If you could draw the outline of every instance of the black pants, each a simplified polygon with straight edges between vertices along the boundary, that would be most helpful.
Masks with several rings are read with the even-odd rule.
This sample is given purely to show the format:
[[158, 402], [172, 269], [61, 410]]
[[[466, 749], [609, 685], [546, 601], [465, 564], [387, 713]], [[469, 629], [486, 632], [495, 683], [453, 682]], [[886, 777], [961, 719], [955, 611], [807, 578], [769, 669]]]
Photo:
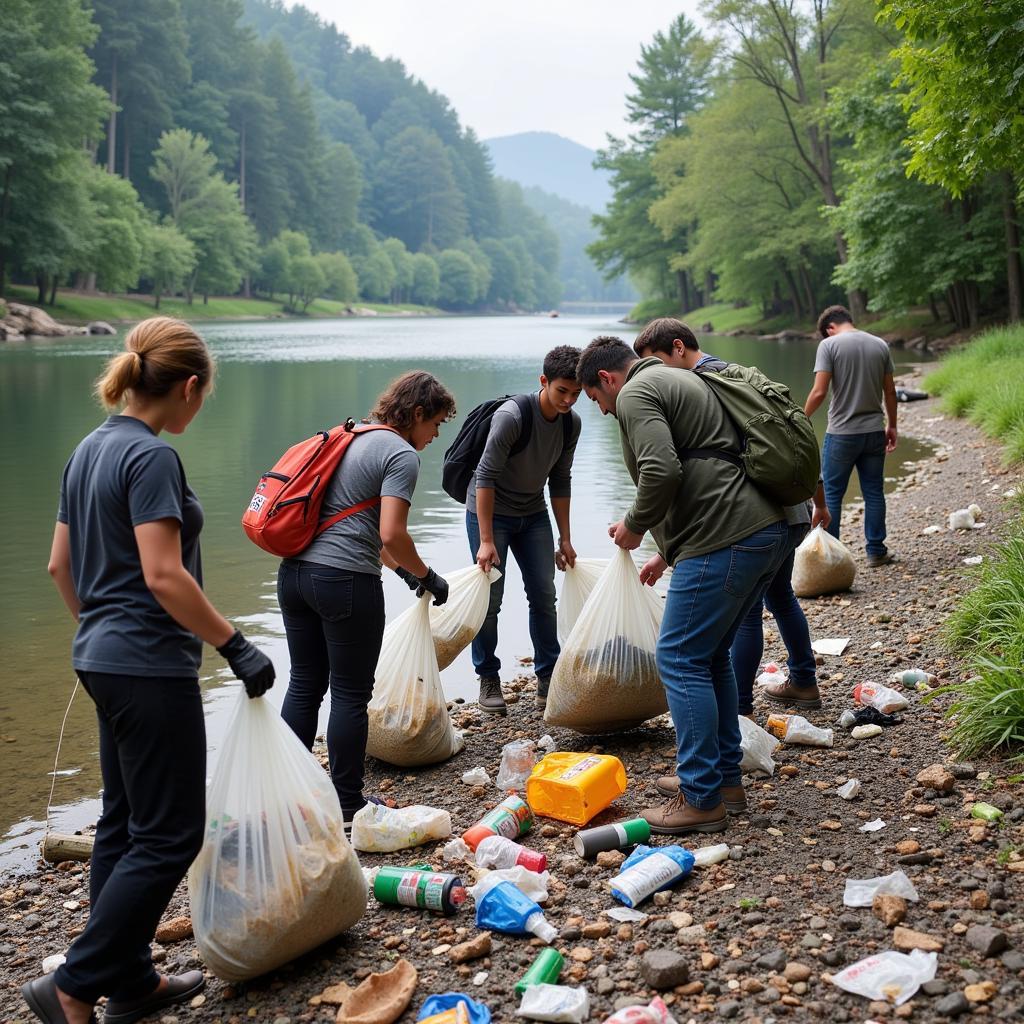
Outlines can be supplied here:
[[362, 793], [364, 761], [368, 730], [367, 705], [371, 697], [385, 623], [383, 587], [379, 576], [286, 559], [279, 568], [278, 591], [290, 656], [290, 677], [281, 715], [307, 748], [311, 748], [316, 735], [320, 707], [329, 687], [331, 700], [327, 737], [330, 772], [344, 815], [348, 818], [364, 805]]
[[70, 946], [66, 963], [57, 970], [56, 984], [70, 996], [92, 1004], [101, 996], [128, 1001], [152, 992], [159, 980], [150, 958], [150, 943], [163, 912], [201, 846], [205, 824], [206, 737], [199, 682], [186, 678], [142, 677], [84, 672], [78, 675], [97, 708], [100, 759], [103, 783], [102, 812], [97, 828], [90, 869], [90, 916], [83, 934]]

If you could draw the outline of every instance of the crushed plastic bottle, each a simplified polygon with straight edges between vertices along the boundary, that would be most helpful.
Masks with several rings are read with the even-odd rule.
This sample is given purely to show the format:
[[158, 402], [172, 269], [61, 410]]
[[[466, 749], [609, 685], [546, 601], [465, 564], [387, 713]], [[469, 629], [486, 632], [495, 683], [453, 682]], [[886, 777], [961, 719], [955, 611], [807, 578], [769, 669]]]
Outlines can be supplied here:
[[904, 695], [888, 687], [868, 681], [855, 685], [853, 692], [853, 697], [856, 702], [864, 706], [872, 707], [885, 714], [889, 715], [908, 708], [910, 703]]
[[501, 882], [488, 891], [476, 904], [476, 927], [512, 934], [533, 934], [547, 945], [557, 937], [557, 929], [547, 922], [540, 907], [509, 882]]
[[797, 715], [773, 714], [768, 717], [766, 724], [767, 731], [783, 742], [791, 744], [829, 747], [833, 745], [833, 730], [816, 727], [804, 717]]
[[724, 861], [728, 859], [730, 851], [728, 844], [718, 844], [713, 846], [701, 848], [693, 852], [694, 862], [694, 867], [704, 868]]
[[477, 847], [475, 859], [478, 866], [484, 868], [506, 869], [519, 865], [531, 871], [539, 873], [546, 869], [547, 859], [544, 853], [526, 848], [502, 836], [494, 835], [481, 840]]
[[529, 986], [541, 984], [556, 984], [564, 963], [563, 955], [553, 948], [549, 947], [541, 951], [515, 986], [516, 994], [521, 995]]
[[623, 862], [619, 874], [607, 883], [611, 889], [613, 896], [628, 907], [633, 908], [655, 892], [672, 887], [692, 871], [695, 860], [694, 855], [680, 846], [670, 846], [655, 848], [641, 845]]
[[506, 744], [502, 749], [500, 764], [495, 786], [504, 791], [522, 791], [537, 761], [537, 748], [533, 740], [525, 739]]
[[468, 890], [473, 899], [478, 903], [488, 891], [502, 882], [508, 882], [512, 884], [524, 894], [538, 904], [548, 899], [548, 885], [550, 881], [550, 872], [546, 871], [536, 873], [518, 865], [512, 868], [485, 871], [479, 881]]
[[983, 802], [978, 802], [972, 805], [970, 813], [972, 818], [979, 819], [988, 822], [994, 822], [1003, 817], [1003, 811], [993, 805]]
[[534, 816], [529, 804], [518, 796], [513, 794], [508, 796], [489, 812], [474, 826], [464, 832], [462, 838], [471, 849], [475, 850], [483, 839], [491, 835], [501, 835], [506, 838], [513, 839], [528, 832], [534, 822]]
[[889, 682], [905, 686], [914, 686], [922, 682], [930, 684], [937, 682], [937, 677], [931, 673], [925, 671], [921, 669], [915, 668], [899, 671], [891, 674], [888, 678]]

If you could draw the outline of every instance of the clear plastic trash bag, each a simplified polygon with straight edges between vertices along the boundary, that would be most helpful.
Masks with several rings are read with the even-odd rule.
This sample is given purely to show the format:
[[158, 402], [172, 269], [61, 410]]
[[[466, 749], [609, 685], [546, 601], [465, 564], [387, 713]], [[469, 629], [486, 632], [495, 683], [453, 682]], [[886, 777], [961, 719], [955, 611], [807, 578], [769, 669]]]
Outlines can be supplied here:
[[812, 530], [796, 549], [792, 577], [792, 583], [795, 594], [799, 597], [809, 597], [849, 590], [855, 580], [856, 568], [851, 553], [840, 541], [819, 526]]
[[242, 689], [206, 798], [206, 832], [202, 849], [188, 871], [188, 887], [194, 934], [201, 958], [216, 976], [233, 983], [261, 975], [290, 961], [354, 925], [366, 911], [367, 889], [357, 856], [344, 835], [341, 809], [332, 781], [271, 704], [261, 698], [250, 700]]
[[573, 567], [567, 567], [563, 575], [563, 580], [557, 606], [557, 628], [559, 640], [563, 644], [567, 641], [586, 601], [600, 577], [607, 567], [609, 560], [603, 559], [577, 558]]
[[491, 585], [501, 578], [501, 572], [493, 567], [486, 573], [475, 564], [470, 567], [453, 572], [445, 576], [449, 589], [449, 596], [444, 605], [435, 607], [431, 603], [429, 611], [430, 626], [436, 652], [439, 672], [447, 668], [472, 641], [482, 626], [488, 609]]

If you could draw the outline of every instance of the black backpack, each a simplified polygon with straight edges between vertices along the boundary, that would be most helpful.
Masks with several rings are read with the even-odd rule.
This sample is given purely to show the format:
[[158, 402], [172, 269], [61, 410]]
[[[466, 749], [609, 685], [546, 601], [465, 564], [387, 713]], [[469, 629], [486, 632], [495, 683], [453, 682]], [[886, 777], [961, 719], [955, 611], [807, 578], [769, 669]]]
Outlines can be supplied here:
[[[532, 433], [533, 417], [533, 404], [530, 395], [521, 394], [488, 400], [474, 407], [466, 417], [454, 441], [444, 454], [442, 474], [442, 486], [445, 492], [459, 503], [465, 503], [469, 486], [487, 442], [494, 413], [508, 400], [514, 400], [521, 415], [521, 433], [509, 451], [509, 458], [523, 452], [528, 444]], [[560, 416], [563, 422], [563, 446], [568, 447], [571, 442], [572, 412]]]

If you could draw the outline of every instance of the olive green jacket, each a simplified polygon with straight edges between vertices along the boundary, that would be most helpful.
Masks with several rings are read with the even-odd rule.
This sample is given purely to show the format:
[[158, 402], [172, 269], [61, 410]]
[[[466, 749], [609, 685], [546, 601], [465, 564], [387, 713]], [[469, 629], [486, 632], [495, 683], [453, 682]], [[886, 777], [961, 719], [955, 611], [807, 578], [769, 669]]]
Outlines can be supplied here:
[[616, 399], [615, 414], [619, 424], [624, 462], [637, 488], [636, 497], [624, 520], [628, 529], [639, 534], [650, 531], [662, 556], [671, 564], [728, 546], [785, 517], [784, 510], [753, 485], [738, 466], [720, 459], [680, 459], [678, 450], [690, 448], [708, 448], [736, 452], [738, 434], [710, 389], [695, 373], [665, 366], [659, 359], [652, 357], [634, 362]]

